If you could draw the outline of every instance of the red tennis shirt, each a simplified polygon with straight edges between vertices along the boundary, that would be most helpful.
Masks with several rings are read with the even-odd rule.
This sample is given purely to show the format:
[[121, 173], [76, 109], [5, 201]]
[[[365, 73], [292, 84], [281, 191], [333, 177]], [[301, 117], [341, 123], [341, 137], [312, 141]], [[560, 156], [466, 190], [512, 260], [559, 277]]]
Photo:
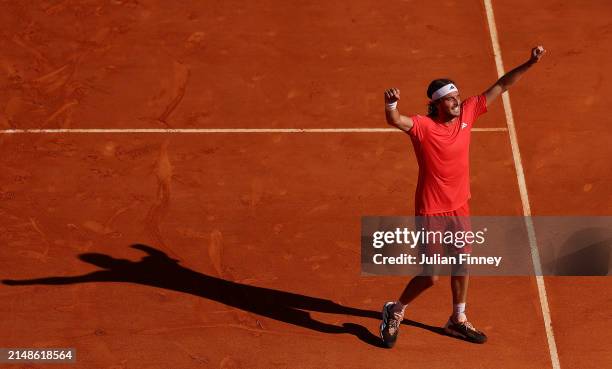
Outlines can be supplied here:
[[439, 123], [426, 116], [416, 115], [410, 117], [414, 124], [409, 132], [419, 166], [418, 182], [415, 197], [415, 211], [417, 215], [434, 214], [453, 211], [464, 205], [470, 199], [469, 166], [469, 149], [472, 125], [479, 116], [487, 111], [485, 95], [471, 96], [463, 101], [460, 108], [460, 115], [448, 124]]

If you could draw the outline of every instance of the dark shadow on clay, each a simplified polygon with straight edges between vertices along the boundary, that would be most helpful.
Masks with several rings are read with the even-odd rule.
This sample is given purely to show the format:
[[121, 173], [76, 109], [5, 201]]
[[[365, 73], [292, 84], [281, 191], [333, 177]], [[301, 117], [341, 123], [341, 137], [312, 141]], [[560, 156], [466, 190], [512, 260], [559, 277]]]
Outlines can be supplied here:
[[[346, 322], [341, 326], [326, 323], [313, 319], [310, 315], [310, 311], [370, 318], [380, 320], [381, 312], [343, 306], [330, 300], [234, 282], [197, 272], [179, 265], [178, 261], [167, 256], [164, 252], [147, 245], [136, 244], [131, 247], [147, 253], [142, 259], [136, 262], [124, 259], [118, 259], [108, 255], [97, 253], [87, 253], [79, 255], [79, 259], [103, 269], [84, 275], [62, 277], [58, 276], [24, 280], [3, 280], [3, 284], [12, 286], [27, 285], [61, 285], [94, 282], [123, 282], [140, 284], [189, 294], [216, 301], [226, 305], [269, 318], [324, 333], [335, 334], [352, 334], [364, 342], [377, 347], [383, 347], [380, 338], [361, 325]], [[442, 328], [404, 319], [403, 324], [445, 335]]]

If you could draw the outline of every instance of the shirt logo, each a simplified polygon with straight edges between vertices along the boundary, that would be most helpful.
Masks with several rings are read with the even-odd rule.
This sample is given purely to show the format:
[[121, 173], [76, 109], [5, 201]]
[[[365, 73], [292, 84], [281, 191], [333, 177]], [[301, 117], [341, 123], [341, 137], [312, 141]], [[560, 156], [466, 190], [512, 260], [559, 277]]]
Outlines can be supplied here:
[[463, 122], [461, 124], [461, 129], [463, 129], [468, 126], [468, 124]]

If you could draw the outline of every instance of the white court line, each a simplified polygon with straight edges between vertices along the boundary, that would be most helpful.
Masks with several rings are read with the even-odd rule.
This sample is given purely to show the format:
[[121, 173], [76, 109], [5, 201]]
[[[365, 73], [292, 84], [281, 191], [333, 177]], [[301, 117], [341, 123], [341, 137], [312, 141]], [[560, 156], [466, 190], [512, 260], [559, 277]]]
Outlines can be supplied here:
[[[560, 369], [560, 364], [551, 320], [547, 294], [544, 281], [541, 270], [541, 265], [535, 232], [533, 222], [531, 218], [531, 213], [529, 200], [525, 178], [516, 132], [515, 125], [510, 101], [509, 92], [504, 92], [502, 97], [507, 123], [510, 140], [516, 172], [519, 190], [522, 203], [525, 222], [527, 229], [529, 241], [541, 308], [542, 310], [548, 345], [551, 361], [553, 369]], [[486, 12], [490, 35], [494, 53], [497, 73], [500, 78], [504, 73], [504, 69], [495, 20], [491, 0], [483, 0]]]
[[[395, 128], [299, 128], [256, 128], [252, 129], [242, 128], [229, 128], [175, 129], [159, 129], [155, 128], [133, 129], [81, 129], [76, 128], [72, 129], [12, 129], [0, 130], [0, 134], [43, 134], [72, 133], [383, 133], [394, 132], [396, 133], [403, 132]], [[479, 132], [506, 132], [508, 128], [502, 127], [497, 128], [473, 128], [472, 131]]]

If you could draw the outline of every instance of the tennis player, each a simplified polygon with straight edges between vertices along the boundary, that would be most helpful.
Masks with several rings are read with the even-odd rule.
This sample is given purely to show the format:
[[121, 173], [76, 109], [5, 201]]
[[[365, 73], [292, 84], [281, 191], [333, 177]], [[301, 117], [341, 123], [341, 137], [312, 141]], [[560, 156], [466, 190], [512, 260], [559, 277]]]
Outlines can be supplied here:
[[[384, 93], [385, 103], [385, 114], [387, 123], [408, 133], [412, 142], [419, 167], [418, 182], [415, 195], [415, 215], [425, 220], [443, 217], [467, 217], [470, 213], [468, 202], [470, 198], [469, 175], [469, 148], [472, 125], [479, 116], [486, 112], [489, 105], [519, 80], [523, 74], [539, 61], [547, 51], [541, 46], [537, 46], [531, 50], [530, 58], [524, 63], [507, 73], [480, 95], [470, 97], [462, 101], [458, 87], [451, 79], [434, 79], [428, 86], [427, 95], [430, 100], [427, 116], [417, 115], [407, 116], [401, 115], [398, 109], [400, 90], [396, 88], [387, 89]], [[421, 293], [434, 285], [437, 277], [426, 271], [421, 275], [413, 277], [407, 285], [398, 300], [385, 303], [382, 310], [382, 322], [380, 326], [380, 335], [386, 347], [394, 347], [406, 307]], [[486, 335], [471, 324], [466, 317], [466, 306], [469, 274], [465, 273], [451, 274], [451, 285], [453, 310], [444, 328], [446, 333], [476, 343], [484, 343], [487, 339]], [[462, 252], [470, 252], [468, 247]], [[450, 222], [456, 226], [456, 222]]]

